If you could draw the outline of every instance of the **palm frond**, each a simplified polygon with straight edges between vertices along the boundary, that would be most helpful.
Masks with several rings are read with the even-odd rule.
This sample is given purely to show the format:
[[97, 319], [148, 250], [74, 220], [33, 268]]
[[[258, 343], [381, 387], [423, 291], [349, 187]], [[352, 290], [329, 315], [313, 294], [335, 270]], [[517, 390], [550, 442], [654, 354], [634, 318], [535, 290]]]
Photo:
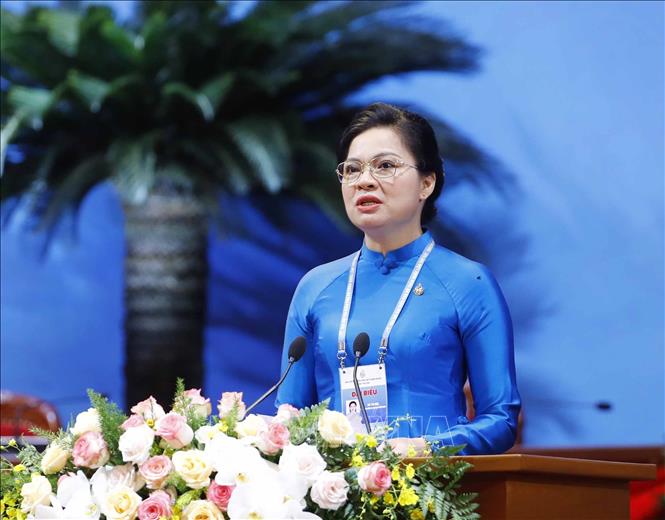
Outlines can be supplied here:
[[[116, 22], [111, 8], [94, 5], [77, 12], [38, 7], [19, 15], [3, 12], [1, 42], [3, 76], [11, 81], [2, 105], [7, 108], [0, 137], [0, 160], [6, 157], [9, 144], [16, 145], [24, 159], [4, 167], [2, 198], [31, 188], [37, 170], [52, 145], [59, 150], [55, 163], [40, 170], [40, 185], [57, 192], [82, 195], [86, 190], [74, 189], [83, 177], [100, 181], [110, 176], [126, 201], [139, 204], [150, 190], [165, 185], [204, 197], [217, 190], [246, 195], [256, 188], [273, 194], [285, 189], [316, 201], [336, 222], [344, 219], [334, 176], [335, 144], [350, 115], [358, 108], [347, 100], [367, 85], [391, 75], [423, 71], [466, 73], [476, 68], [480, 51], [444, 25], [434, 28], [409, 13], [410, 2], [321, 2], [315, 1], [257, 2], [239, 16], [236, 4], [209, 0], [194, 2], [170, 1], [141, 3], [141, 19], [123, 26]], [[496, 163], [444, 121], [429, 117], [439, 131], [450, 186], [458, 182], [491, 183], [498, 179]], [[101, 175], [83, 174], [79, 168], [91, 157], [104, 157], [105, 166]], [[77, 202], [61, 195], [49, 215], [65, 201]], [[70, 186], [65, 179], [76, 172], [77, 180]]]
[[276, 193], [288, 182], [288, 170], [290, 151], [287, 137], [283, 128], [273, 120], [257, 117], [248, 117], [226, 126], [226, 131], [240, 151], [244, 154], [247, 161], [251, 164], [261, 180], [264, 187], [268, 192]]

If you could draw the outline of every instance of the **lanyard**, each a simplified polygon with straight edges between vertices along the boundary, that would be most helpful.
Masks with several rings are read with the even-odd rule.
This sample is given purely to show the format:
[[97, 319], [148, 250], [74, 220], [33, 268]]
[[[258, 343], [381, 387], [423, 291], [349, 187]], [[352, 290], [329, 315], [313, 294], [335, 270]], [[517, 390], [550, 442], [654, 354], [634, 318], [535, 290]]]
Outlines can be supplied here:
[[[383, 364], [388, 348], [388, 342], [390, 334], [395, 323], [405, 304], [415, 282], [427, 258], [435, 245], [433, 239], [423, 251], [415, 265], [389, 320], [383, 332], [380, 346], [378, 350], [378, 363]], [[350, 268], [345, 298], [339, 327], [338, 338], [338, 348], [337, 357], [340, 363], [340, 367], [344, 369], [344, 363], [346, 356], [346, 335], [355, 282], [357, 266], [361, 251], [358, 251], [353, 260]]]

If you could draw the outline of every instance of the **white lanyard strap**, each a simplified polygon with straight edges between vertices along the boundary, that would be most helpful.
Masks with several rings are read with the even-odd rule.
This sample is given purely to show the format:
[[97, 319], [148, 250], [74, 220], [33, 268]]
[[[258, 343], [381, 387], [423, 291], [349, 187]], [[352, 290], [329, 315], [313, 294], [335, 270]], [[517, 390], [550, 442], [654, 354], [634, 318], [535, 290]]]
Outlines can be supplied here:
[[[423, 251], [415, 265], [389, 320], [382, 335], [381, 342], [378, 352], [378, 363], [382, 364], [387, 353], [390, 334], [406, 302], [416, 280], [427, 258], [435, 246], [433, 239]], [[350, 269], [343, 309], [339, 327], [338, 340], [338, 348], [337, 357], [340, 363], [340, 367], [344, 369], [344, 363], [346, 356], [346, 335], [355, 282], [358, 259], [360, 256], [360, 250], [354, 257]]]
[[344, 363], [346, 355], [345, 341], [348, 323], [354, 288], [357, 265], [360, 255], [360, 250], [354, 257], [350, 269], [342, 314], [339, 327], [338, 338], [338, 349], [337, 356], [341, 368], [344, 368]]

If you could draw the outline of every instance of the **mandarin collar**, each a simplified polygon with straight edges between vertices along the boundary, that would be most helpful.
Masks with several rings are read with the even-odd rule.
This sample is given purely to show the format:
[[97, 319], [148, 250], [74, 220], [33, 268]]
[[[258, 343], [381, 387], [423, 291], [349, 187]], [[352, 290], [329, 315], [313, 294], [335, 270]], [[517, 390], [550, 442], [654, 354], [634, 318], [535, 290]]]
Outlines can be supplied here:
[[423, 234], [413, 241], [397, 249], [388, 252], [385, 256], [380, 252], [374, 251], [368, 248], [364, 242], [361, 249], [361, 259], [365, 260], [376, 265], [383, 274], [387, 274], [392, 269], [401, 263], [418, 256], [423, 252], [432, 239], [430, 231], [425, 230]]

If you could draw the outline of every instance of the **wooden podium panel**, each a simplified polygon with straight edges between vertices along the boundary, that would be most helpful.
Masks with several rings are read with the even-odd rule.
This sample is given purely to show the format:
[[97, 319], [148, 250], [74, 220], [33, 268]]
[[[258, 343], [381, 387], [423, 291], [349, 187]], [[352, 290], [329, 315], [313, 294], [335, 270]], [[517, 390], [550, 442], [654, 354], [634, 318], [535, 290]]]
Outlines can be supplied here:
[[[656, 478], [656, 465], [575, 459], [518, 454], [506, 455], [468, 456], [459, 457], [475, 465], [464, 477], [462, 487], [463, 491], [479, 493], [479, 512], [483, 520], [629, 520], [629, 481], [634, 480], [647, 480]], [[416, 465], [426, 459], [410, 459]]]

